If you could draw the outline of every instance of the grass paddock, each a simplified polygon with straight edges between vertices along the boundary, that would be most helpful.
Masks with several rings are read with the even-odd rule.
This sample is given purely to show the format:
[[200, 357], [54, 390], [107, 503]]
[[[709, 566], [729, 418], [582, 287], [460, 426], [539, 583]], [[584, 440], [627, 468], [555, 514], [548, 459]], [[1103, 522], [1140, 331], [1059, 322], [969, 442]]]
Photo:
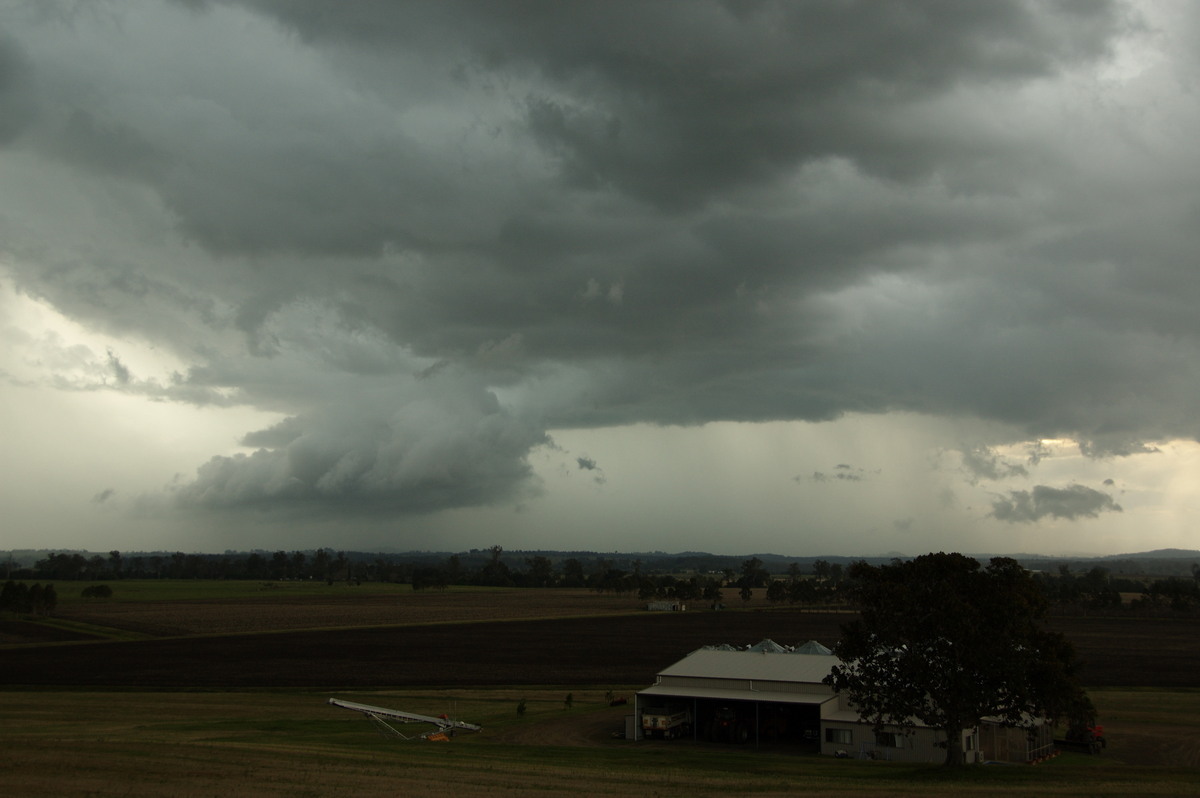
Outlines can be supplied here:
[[[629, 707], [608, 707], [604, 689], [577, 687], [387, 690], [338, 694], [348, 699], [427, 714], [445, 713], [485, 726], [482, 734], [458, 736], [452, 743], [406, 742], [383, 737], [359, 714], [327, 705], [328, 694], [302, 691], [254, 692], [29, 691], [0, 693], [4, 723], [0, 731], [0, 784], [6, 794], [84, 796], [357, 796], [383, 794], [475, 796], [517, 794], [553, 796], [856, 795], [1002, 795], [1079, 796], [1194, 795], [1197, 774], [1195, 732], [1200, 716], [1200, 691], [1102, 690], [1093, 694], [1112, 743], [1101, 757], [1067, 753], [1037, 766], [971, 767], [952, 774], [939, 767], [822, 758], [816, 755], [759, 751], [746, 747], [615, 739]], [[574, 726], [591, 730], [586, 736], [563, 733]], [[515, 706], [524, 698], [528, 710], [519, 717]], [[565, 708], [565, 693], [573, 693], [572, 707]]]

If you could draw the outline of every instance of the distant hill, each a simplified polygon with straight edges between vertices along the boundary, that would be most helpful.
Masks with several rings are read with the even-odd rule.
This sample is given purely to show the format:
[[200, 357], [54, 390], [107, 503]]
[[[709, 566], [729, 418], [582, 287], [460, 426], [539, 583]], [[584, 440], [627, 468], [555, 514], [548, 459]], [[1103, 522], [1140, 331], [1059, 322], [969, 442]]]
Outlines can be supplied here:
[[1146, 552], [1115, 555], [1110, 555], [1098, 559], [1189, 559], [1200, 560], [1200, 550], [1189, 550], [1185, 549], [1167, 548]]

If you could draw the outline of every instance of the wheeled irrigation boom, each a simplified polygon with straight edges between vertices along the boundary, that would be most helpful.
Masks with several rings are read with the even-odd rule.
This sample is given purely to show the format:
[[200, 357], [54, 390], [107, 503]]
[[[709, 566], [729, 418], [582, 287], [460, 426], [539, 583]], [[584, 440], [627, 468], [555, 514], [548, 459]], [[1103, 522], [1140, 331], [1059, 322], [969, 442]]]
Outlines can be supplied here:
[[[455, 735], [458, 731], [477, 732], [482, 730], [481, 726], [451, 719], [446, 716], [429, 716], [330, 698], [327, 702], [332, 705], [362, 713], [374, 722], [381, 733], [407, 740], [412, 739], [422, 739], [434, 741], [444, 741]], [[435, 727], [421, 734], [408, 736], [398, 731], [388, 721], [406, 724], [414, 723], [429, 724]]]

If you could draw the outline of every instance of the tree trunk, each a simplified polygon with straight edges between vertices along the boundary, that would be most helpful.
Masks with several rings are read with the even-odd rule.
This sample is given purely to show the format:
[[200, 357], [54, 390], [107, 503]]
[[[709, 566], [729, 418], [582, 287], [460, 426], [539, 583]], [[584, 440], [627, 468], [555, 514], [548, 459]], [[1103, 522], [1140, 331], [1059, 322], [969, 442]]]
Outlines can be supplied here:
[[964, 754], [962, 744], [962, 727], [956, 728], [948, 728], [944, 729], [946, 736], [946, 747], [947, 753], [944, 765], [948, 767], [960, 767], [964, 765]]

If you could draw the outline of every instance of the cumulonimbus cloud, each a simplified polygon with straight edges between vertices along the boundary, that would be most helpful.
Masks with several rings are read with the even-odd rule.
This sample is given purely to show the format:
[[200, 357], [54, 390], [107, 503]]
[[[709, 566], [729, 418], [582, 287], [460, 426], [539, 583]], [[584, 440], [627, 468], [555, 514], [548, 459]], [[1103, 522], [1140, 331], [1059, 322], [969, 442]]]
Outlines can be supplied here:
[[[1153, 72], [1124, 84], [1103, 72], [1143, 26], [1122, 3], [890, 3], [874, 9], [801, 3], [357, 3], [352, 14], [319, 3], [236, 0], [176, 4], [131, 2], [13, 17], [14, 33], [0, 40], [0, 146], [5, 154], [0, 236], [20, 289], [90, 326], [151, 341], [185, 361], [177, 381], [138, 379], [115, 348], [100, 386], [194, 404], [242, 403], [294, 420], [242, 439], [258, 451], [213, 457], [177, 495], [187, 507], [382, 506], [397, 514], [503, 501], [530, 486], [528, 456], [555, 427], [833, 419], [847, 413], [905, 412], [988, 421], [1029, 435], [1081, 439], [1089, 456], [1149, 452], [1143, 441], [1195, 434], [1194, 399], [1200, 387], [1200, 329], [1189, 259], [1197, 248], [1192, 175], [1200, 174], [1194, 101], [1169, 81], [1196, 82], [1192, 55], [1170, 62], [1183, 78]], [[1007, 521], [1086, 517], [1118, 508], [1084, 489], [1039, 487], [999, 498], [992, 514]], [[964, 453], [964, 468], [978, 480], [1022, 475], [985, 446]], [[860, 482], [863, 472], [835, 468], [812, 478]], [[114, 24], [80, 24], [84, 13], [112, 15]], [[146, 68], [169, 52], [171, 69]]]

